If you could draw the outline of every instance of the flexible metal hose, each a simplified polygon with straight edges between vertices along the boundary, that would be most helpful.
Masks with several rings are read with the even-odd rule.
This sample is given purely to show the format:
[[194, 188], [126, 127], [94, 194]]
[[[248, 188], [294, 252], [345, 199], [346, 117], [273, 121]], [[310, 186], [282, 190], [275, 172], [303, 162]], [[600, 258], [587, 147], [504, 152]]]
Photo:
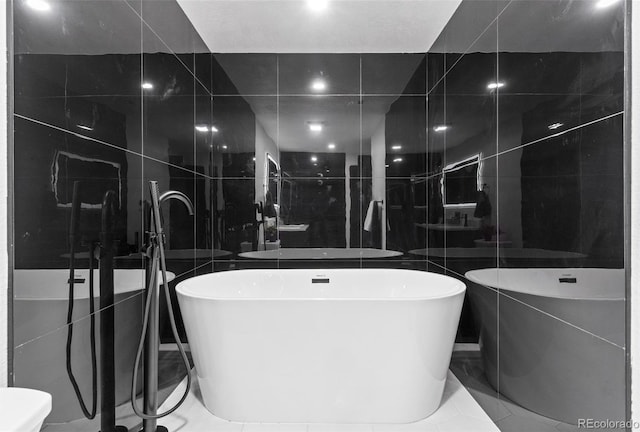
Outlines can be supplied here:
[[[152, 257], [151, 273], [147, 290], [147, 296], [143, 321], [143, 326], [135, 360], [132, 379], [131, 394], [131, 401], [133, 409], [136, 415], [144, 419], [151, 420], [158, 419], [168, 415], [177, 410], [187, 397], [190, 391], [191, 385], [191, 375], [190, 371], [191, 367], [184, 348], [180, 339], [176, 324], [169, 291], [162, 234], [159, 218], [156, 218], [155, 228], [160, 232], [150, 239], [151, 243]], [[155, 288], [158, 271], [158, 263], [162, 273], [163, 285], [172, 332], [187, 372], [187, 385], [183, 395], [177, 404], [163, 413], [153, 415], [144, 413], [139, 408], [136, 403], [137, 385], [137, 377], [138, 371], [148, 327], [150, 309], [156, 292]]]

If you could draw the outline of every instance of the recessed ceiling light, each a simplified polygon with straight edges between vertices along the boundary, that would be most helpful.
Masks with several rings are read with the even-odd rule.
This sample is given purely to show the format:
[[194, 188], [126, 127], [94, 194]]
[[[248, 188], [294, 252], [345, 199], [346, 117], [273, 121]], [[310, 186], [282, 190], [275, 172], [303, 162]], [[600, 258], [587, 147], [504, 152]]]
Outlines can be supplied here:
[[445, 131], [450, 128], [449, 127], [448, 125], [438, 125], [433, 128], [433, 130], [436, 132], [441, 132]]
[[229, 147], [226, 145], [222, 145], [222, 149], [226, 149], [225, 150]]
[[619, 1], [620, 0], [601, 0], [596, 3], [595, 8], [599, 9], [603, 9], [608, 7], [611, 6]]
[[309, 122], [308, 125], [309, 129], [314, 132], [318, 132], [322, 131], [323, 127], [322, 123], [317, 123]]
[[311, 156], [311, 161], [313, 162], [317, 162], [317, 157], [315, 156]]
[[26, 5], [33, 9], [37, 11], [45, 12], [51, 10], [51, 7], [49, 3], [43, 0], [26, 0]]
[[555, 122], [557, 123], [550, 124], [548, 127], [548, 129], [553, 130], [557, 129], [564, 125], [563, 123]]
[[325, 81], [321, 79], [317, 79], [313, 81], [311, 85], [312, 90], [317, 91], [323, 91], [325, 90], [327, 86]]
[[336, 148], [336, 147], [335, 143], [330, 143], [327, 145], [328, 149], [331, 149], [332, 150]]
[[93, 128], [85, 125], [78, 124], [77, 127], [81, 129], [89, 131], [93, 131]]
[[321, 11], [327, 8], [328, 4], [328, 0], [307, 0], [307, 4], [309, 8], [315, 11]]
[[402, 149], [402, 146], [400, 145], [396, 145], [398, 144], [394, 145], [390, 148], [393, 150], [398, 150]]
[[196, 125], [195, 128], [198, 132], [208, 132], [209, 130], [208, 126], [204, 125]]
[[214, 133], [218, 132], [218, 130], [215, 126], [211, 126], [210, 130], [212, 130], [210, 131]]
[[141, 85], [142, 88], [147, 90], [152, 89], [154, 87], [152, 83], [147, 82], [143, 82]]
[[505, 86], [505, 83], [501, 82], [492, 82], [487, 85], [487, 88], [491, 90], [493, 89], [500, 88]]
[[388, 164], [386, 164], [385, 167], [388, 168], [391, 166]]
[[393, 159], [393, 162], [398, 163], [398, 162], [402, 162], [403, 160], [403, 158], [397, 158]]

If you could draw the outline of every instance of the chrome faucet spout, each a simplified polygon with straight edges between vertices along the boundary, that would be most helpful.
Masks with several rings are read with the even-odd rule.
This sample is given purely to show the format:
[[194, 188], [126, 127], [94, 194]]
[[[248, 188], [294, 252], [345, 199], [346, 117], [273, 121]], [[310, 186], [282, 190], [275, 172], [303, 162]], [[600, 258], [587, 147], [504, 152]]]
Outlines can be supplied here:
[[194, 211], [193, 206], [190, 199], [182, 192], [169, 190], [161, 194], [159, 198], [159, 203], [161, 204], [166, 201], [170, 199], [176, 199], [184, 203], [188, 210], [189, 215], [193, 215]]

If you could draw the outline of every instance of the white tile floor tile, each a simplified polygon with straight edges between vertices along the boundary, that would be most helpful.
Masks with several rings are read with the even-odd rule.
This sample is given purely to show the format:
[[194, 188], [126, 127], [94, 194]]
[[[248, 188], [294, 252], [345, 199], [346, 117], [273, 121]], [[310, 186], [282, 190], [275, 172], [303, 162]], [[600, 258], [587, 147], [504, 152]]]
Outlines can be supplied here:
[[[439, 432], [492, 432], [499, 431], [498, 427], [492, 423], [490, 425], [474, 417], [471, 417], [462, 415], [454, 419], [441, 423], [437, 425]], [[535, 432], [533, 431], [523, 431], [520, 432]]]
[[307, 432], [309, 427], [305, 424], [265, 424], [245, 423], [242, 432]]
[[419, 422], [399, 425], [397, 424], [379, 424], [373, 425], [373, 431], [376, 432], [439, 432], [437, 424], [432, 422], [421, 421]]
[[473, 398], [477, 401], [484, 413], [486, 413], [494, 422], [505, 418], [512, 414], [502, 400], [498, 399], [497, 396], [473, 389], [467, 389], [471, 394]]
[[[453, 374], [449, 372], [445, 389], [445, 395], [439, 409], [433, 414], [427, 418], [418, 422], [407, 424], [381, 424], [369, 425], [359, 424], [355, 425], [343, 424], [267, 424], [249, 423], [245, 424], [226, 421], [215, 416], [208, 411], [203, 404], [197, 380], [193, 379], [193, 386], [184, 404], [176, 411], [163, 419], [161, 424], [173, 432], [328, 432], [472, 432], [499, 432], [498, 428]], [[181, 383], [160, 408], [162, 412], [172, 406], [182, 395], [186, 386], [186, 380]]]
[[507, 431], [524, 431], [547, 432], [557, 432], [556, 424], [540, 422], [533, 418], [517, 416], [518, 415], [512, 415], [497, 422], [501, 429]]
[[309, 424], [308, 428], [308, 432], [373, 432], [371, 425], [357, 424]]

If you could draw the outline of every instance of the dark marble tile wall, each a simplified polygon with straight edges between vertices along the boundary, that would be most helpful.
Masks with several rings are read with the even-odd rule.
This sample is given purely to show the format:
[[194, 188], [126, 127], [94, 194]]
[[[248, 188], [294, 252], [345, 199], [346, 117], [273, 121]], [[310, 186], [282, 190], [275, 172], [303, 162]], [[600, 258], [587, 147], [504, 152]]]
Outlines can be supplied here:
[[[624, 27], [625, 1], [615, 2], [603, 8], [596, 2], [539, 1], [534, 0], [463, 2], [428, 54], [428, 131], [427, 191], [428, 217], [426, 254], [431, 265], [466, 282], [468, 289], [461, 329], [478, 332], [486, 373], [497, 386], [513, 384], [513, 376], [524, 381], [534, 368], [523, 366], [531, 355], [514, 348], [521, 331], [553, 328], [553, 339], [544, 341], [533, 355], [541, 359], [552, 342], [563, 346], [554, 368], [581, 368], [605, 352], [611, 353], [616, 386], [608, 395], [602, 397], [602, 406], [615, 406], [624, 400], [624, 287], [624, 145]], [[450, 169], [466, 163], [479, 191], [475, 199], [443, 205], [443, 195], [452, 176]], [[588, 297], [606, 296], [612, 300], [569, 300], [571, 290], [554, 278], [566, 274], [584, 287], [596, 284], [600, 294]], [[479, 284], [464, 276], [466, 272], [477, 269], [495, 269], [493, 283]], [[586, 358], [573, 357], [583, 339], [593, 340], [593, 349]], [[522, 279], [514, 280], [514, 269], [534, 269]], [[515, 397], [514, 387], [497, 389]], [[591, 370], [594, 376], [605, 376], [604, 371]], [[454, 170], [455, 176], [463, 176], [463, 170]]]
[[[137, 421], [128, 404], [133, 359], [141, 326], [144, 279], [142, 254], [149, 212], [149, 180], [158, 181], [160, 190], [174, 189], [183, 192], [194, 202], [195, 214], [192, 218], [180, 204], [168, 203], [163, 207], [167, 240], [169, 269], [179, 281], [198, 272], [214, 270], [214, 260], [229, 254], [221, 250], [214, 225], [217, 212], [212, 152], [219, 144], [210, 128], [218, 118], [228, 146], [235, 146], [246, 126], [228, 115], [242, 113], [254, 125], [248, 105], [229, 104], [220, 114], [213, 104], [214, 66], [211, 54], [176, 2], [136, 1], [79, 2], [63, 0], [52, 3], [49, 12], [30, 9], [27, 2], [16, 2], [14, 10], [15, 44], [15, 99], [14, 124], [15, 209], [14, 332], [15, 336], [14, 385], [43, 389], [53, 394], [53, 408], [47, 423], [85, 422], [88, 429], [99, 429], [99, 417], [91, 422], [85, 419], [67, 373], [67, 340], [72, 333], [71, 365], [85, 405], [92, 407], [91, 324], [98, 326], [105, 312], [115, 311], [116, 402], [119, 407], [117, 420], [131, 427]], [[115, 219], [115, 305], [101, 310], [96, 299], [92, 314], [88, 295], [90, 250], [100, 240], [102, 199], [107, 190], [114, 190], [118, 209]], [[67, 321], [71, 204], [75, 181], [80, 182], [81, 211], [76, 240], [76, 276], [72, 321]], [[199, 130], [200, 125], [210, 129], [206, 132]]]

